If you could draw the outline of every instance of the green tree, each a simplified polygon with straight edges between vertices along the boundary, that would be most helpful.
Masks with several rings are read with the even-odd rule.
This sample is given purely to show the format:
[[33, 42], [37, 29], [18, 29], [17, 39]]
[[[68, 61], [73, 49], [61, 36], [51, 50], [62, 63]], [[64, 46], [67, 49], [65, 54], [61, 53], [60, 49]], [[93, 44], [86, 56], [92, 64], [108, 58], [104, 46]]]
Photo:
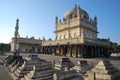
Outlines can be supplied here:
[[119, 45], [116, 43], [112, 43], [112, 47], [111, 45], [112, 49], [112, 53], [116, 53], [120, 52], [120, 45]]
[[11, 46], [9, 45], [11, 44], [7, 44], [1, 43], [0, 46], [0, 51], [6, 52], [10, 51]]

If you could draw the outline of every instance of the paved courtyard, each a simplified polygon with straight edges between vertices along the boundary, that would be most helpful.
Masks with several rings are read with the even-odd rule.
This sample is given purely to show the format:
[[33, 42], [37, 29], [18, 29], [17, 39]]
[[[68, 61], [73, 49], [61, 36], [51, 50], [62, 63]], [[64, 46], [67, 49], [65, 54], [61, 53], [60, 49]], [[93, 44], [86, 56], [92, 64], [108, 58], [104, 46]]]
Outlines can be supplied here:
[[3, 65], [2, 60], [5, 59], [6, 56], [0, 56], [0, 80], [14, 80], [12, 78], [9, 74], [7, 70]]
[[[6, 53], [5, 55], [1, 55], [0, 58], [0, 80], [12, 80], [12, 79], [9, 74], [7, 70], [3, 65], [2, 61], [9, 55], [11, 55], [11, 53]], [[99, 60], [104, 59], [108, 59], [103, 57], [104, 58], [92, 58], [88, 59], [80, 58], [75, 58], [69, 57], [72, 62], [76, 64], [78, 60], [87, 60], [89, 64], [95, 66], [98, 62]], [[44, 59], [48, 61], [55, 61], [57, 63], [61, 57], [65, 57], [63, 56], [58, 56], [50, 55], [36, 54], [40, 57], [38, 58]], [[120, 59], [117, 57], [113, 56], [109, 58], [110, 62], [117, 68], [120, 70]], [[30, 54], [26, 53], [26, 54], [21, 53], [21, 54], [23, 57], [24, 58], [28, 56]]]

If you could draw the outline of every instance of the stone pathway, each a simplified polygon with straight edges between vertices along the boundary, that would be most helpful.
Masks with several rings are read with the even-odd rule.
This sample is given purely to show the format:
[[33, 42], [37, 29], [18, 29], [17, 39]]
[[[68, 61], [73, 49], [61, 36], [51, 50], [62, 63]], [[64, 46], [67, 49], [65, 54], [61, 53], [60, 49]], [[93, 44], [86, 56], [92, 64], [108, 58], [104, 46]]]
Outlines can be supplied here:
[[13, 80], [9, 74], [7, 70], [3, 65], [4, 64], [0, 63], [0, 80]]

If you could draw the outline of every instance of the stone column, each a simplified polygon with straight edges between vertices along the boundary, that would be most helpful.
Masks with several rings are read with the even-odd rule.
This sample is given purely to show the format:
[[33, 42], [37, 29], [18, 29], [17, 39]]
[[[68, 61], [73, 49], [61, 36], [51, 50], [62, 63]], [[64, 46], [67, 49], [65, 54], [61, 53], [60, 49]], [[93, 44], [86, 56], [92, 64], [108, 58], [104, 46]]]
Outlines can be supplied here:
[[83, 50], [84, 46], [82, 45], [79, 47], [81, 48], [80, 52], [80, 56], [82, 59], [83, 55]]
[[90, 59], [92, 57], [91, 46], [88, 46], [88, 52]]
[[63, 50], [62, 51], [63, 46], [59, 46], [59, 54], [57, 55], [61, 56], [61, 54]]
[[57, 46], [54, 46], [54, 55], [56, 55], [56, 50]]
[[75, 48], [75, 54], [77, 58], [78, 56], [78, 45], [75, 46], [76, 50]]
[[94, 51], [94, 47], [93, 45], [92, 50], [93, 57], [95, 57]]
[[81, 57], [81, 45], [78, 45], [78, 57]]
[[47, 52], [47, 47], [45, 45], [45, 55]]
[[53, 49], [51, 45], [50, 47], [50, 53], [52, 56], [52, 49]]
[[89, 50], [89, 46], [87, 44], [86, 49], [86, 54], [87, 58], [90, 57]]
[[62, 55], [66, 56], [67, 50], [66, 52], [67, 48], [66, 50], [66, 45], [63, 45], [62, 50]]
[[99, 47], [100, 57], [102, 57], [101, 48], [102, 47]]
[[72, 57], [72, 45], [70, 45], [70, 52], [69, 50], [70, 54], [70, 57]]
[[82, 45], [82, 49], [81, 54], [82, 52], [82, 56], [84, 59], [84, 45]]
[[84, 44], [83, 49], [83, 56], [85, 59], [86, 55], [86, 46]]
[[88, 46], [86, 46], [86, 57], [88, 58], [89, 57], [88, 50]]
[[50, 54], [50, 46], [48, 46], [47, 49], [47, 54]]
[[97, 49], [95, 45], [95, 57], [97, 57]]
[[98, 47], [98, 57], [100, 57], [100, 47]]
[[96, 47], [96, 55], [98, 58], [98, 47]]
[[101, 54], [103, 57], [103, 47], [101, 47]]
[[44, 45], [42, 48], [42, 52], [44, 55]]
[[93, 46], [91, 46], [91, 57], [93, 58], [94, 57], [93, 52]]

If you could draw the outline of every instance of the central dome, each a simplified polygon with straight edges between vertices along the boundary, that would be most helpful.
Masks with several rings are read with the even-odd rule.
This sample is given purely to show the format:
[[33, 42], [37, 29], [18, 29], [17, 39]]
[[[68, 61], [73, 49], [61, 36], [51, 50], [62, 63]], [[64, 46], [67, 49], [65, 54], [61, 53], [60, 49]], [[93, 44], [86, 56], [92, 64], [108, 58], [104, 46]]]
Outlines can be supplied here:
[[64, 19], [69, 18], [72, 16], [78, 15], [77, 14], [77, 10], [80, 10], [80, 15], [83, 15], [87, 17], [88, 19], [89, 17], [89, 16], [87, 12], [79, 7], [75, 6], [73, 9], [69, 10], [66, 12], [65, 13], [63, 17]]
[[67, 18], [71, 16], [72, 15], [77, 15], [77, 7], [76, 7], [72, 9], [67, 11], [66, 13], [65, 11], [64, 18]]

